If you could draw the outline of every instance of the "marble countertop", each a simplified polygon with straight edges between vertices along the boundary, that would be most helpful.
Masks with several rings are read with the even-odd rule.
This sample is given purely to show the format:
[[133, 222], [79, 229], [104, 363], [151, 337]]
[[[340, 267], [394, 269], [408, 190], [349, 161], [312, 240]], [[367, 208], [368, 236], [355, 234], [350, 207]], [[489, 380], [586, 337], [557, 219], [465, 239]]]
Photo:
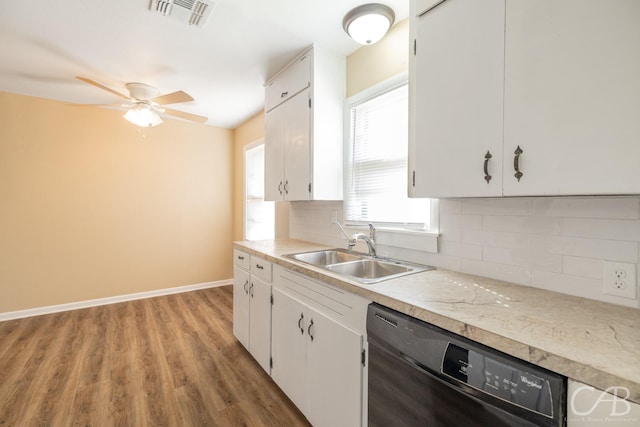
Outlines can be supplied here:
[[615, 386], [630, 389], [629, 399], [640, 404], [640, 310], [476, 276], [444, 270], [434, 270], [410, 275], [370, 285], [364, 285], [328, 271], [282, 257], [286, 254], [323, 249], [327, 246], [294, 240], [276, 240], [270, 241], [235, 242], [233, 247], [255, 255], [259, 255], [274, 263], [328, 283], [409, 315], [602, 390]]

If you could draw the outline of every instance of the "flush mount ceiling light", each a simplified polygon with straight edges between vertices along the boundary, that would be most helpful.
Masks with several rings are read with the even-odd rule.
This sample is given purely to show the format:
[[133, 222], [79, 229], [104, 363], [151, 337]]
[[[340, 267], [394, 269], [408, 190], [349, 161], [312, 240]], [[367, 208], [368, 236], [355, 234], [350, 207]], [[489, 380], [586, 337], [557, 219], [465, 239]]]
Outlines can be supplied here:
[[343, 27], [346, 33], [358, 43], [365, 45], [373, 44], [382, 39], [393, 24], [395, 19], [395, 14], [391, 8], [382, 4], [374, 3], [359, 6], [353, 9], [346, 14], [343, 20]]

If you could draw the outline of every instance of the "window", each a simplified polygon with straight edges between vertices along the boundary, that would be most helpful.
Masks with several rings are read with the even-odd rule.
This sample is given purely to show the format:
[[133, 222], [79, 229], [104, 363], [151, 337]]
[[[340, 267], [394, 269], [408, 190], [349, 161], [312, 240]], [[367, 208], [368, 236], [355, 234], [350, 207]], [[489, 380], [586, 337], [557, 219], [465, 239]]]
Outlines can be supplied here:
[[347, 110], [350, 122], [346, 150], [345, 185], [345, 219], [348, 224], [355, 225], [369, 223], [385, 227], [430, 231], [430, 199], [410, 199], [407, 195], [408, 115], [408, 86], [405, 77], [401, 80], [375, 87], [371, 91], [347, 99]]
[[260, 141], [245, 148], [245, 186], [246, 190], [245, 199], [245, 240], [274, 239], [275, 216], [274, 211], [274, 202], [264, 201], [264, 143]]

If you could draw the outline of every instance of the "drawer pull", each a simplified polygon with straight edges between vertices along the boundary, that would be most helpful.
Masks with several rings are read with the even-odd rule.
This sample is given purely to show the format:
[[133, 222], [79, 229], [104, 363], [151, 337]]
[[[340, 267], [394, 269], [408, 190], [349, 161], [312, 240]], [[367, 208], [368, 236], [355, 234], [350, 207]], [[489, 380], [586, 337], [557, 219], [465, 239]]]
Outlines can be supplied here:
[[258, 268], [258, 269], [262, 270], [265, 268], [259, 264], [256, 264], [256, 268]]
[[244, 260], [244, 256], [238, 256], [237, 258], [240, 260]]
[[288, 92], [282, 92], [281, 94], [281, 98], [283, 98], [287, 96], [288, 94]]

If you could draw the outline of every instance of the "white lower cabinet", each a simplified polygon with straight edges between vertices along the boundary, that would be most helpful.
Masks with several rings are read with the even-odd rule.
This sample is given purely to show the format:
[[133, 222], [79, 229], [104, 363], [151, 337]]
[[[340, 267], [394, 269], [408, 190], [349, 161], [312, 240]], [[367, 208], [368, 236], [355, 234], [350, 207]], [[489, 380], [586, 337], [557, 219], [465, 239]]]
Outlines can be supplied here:
[[[260, 258], [238, 251], [234, 251], [233, 307], [233, 334], [251, 354], [266, 372], [270, 374], [271, 340], [271, 279], [271, 264]], [[248, 269], [256, 272], [252, 273]]]
[[349, 427], [363, 425], [365, 407], [364, 354], [364, 322], [369, 301], [326, 284], [312, 280], [276, 266], [274, 270], [274, 279], [272, 317], [272, 378], [304, 414], [314, 426]]

